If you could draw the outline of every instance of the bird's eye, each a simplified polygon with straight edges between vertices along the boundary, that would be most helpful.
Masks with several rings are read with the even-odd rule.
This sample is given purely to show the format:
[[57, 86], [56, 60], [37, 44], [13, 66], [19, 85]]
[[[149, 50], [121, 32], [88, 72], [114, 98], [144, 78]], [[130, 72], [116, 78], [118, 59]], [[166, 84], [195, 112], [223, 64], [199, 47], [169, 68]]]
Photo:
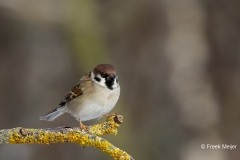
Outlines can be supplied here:
[[107, 76], [108, 75], [104, 73], [100, 73], [100, 74], [102, 78], [106, 78]]

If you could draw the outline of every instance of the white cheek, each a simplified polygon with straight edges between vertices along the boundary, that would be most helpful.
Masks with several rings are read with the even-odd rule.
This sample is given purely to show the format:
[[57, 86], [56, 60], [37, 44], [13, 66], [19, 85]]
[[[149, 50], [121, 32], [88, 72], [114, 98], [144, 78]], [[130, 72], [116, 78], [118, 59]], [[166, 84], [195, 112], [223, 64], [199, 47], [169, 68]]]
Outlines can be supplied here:
[[117, 88], [119, 85], [119, 80], [117, 83], [117, 77], [114, 81], [114, 83], [112, 87], [113, 88]]
[[101, 86], [106, 87], [105, 81], [106, 82], [105, 78], [103, 78], [99, 75], [97, 75], [98, 78], [102, 80], [99, 82], [94, 79], [95, 76], [93, 72], [91, 72], [91, 78], [93, 81]]
[[97, 77], [101, 79], [101, 81], [96, 83], [98, 83], [98, 84], [104, 87], [106, 87], [106, 82], [105, 84], [106, 80], [105, 79], [99, 76]]

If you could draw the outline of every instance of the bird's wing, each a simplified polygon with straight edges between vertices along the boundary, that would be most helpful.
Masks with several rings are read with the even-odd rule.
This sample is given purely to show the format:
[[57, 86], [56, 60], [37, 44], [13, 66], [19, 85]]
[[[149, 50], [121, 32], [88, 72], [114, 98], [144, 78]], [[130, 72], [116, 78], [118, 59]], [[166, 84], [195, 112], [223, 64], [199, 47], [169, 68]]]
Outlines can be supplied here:
[[84, 93], [85, 87], [85, 86], [90, 85], [92, 85], [91, 76], [90, 78], [90, 74], [91, 73], [87, 74], [80, 79], [79, 81], [70, 91], [64, 98], [60, 103], [60, 104], [58, 105], [63, 106], [68, 102], [77, 97], [82, 95]]

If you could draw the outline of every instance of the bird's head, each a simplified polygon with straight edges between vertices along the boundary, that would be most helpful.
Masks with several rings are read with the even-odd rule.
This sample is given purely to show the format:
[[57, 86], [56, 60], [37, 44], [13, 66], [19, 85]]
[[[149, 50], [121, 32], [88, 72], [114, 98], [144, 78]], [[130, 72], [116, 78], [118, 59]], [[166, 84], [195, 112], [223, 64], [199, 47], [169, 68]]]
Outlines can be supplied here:
[[103, 87], [110, 88], [108, 89], [112, 90], [116, 88], [119, 87], [119, 83], [117, 73], [116, 75], [116, 70], [114, 66], [110, 64], [101, 64], [97, 66], [96, 66], [91, 73], [91, 79], [92, 79], [94, 83], [98, 84]]

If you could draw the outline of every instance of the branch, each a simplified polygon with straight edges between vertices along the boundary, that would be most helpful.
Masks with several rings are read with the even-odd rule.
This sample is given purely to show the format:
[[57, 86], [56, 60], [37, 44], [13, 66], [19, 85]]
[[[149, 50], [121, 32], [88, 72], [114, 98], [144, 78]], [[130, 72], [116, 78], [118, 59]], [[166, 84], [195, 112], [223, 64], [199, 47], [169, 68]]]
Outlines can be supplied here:
[[116, 147], [106, 140], [100, 136], [107, 134], [112, 134], [117, 135], [117, 130], [120, 125], [123, 121], [123, 117], [121, 115], [117, 115], [108, 118], [106, 122], [99, 124], [95, 124], [94, 126], [90, 127], [88, 131], [82, 131], [77, 127], [73, 128], [65, 127], [50, 128], [40, 129], [32, 129], [19, 127], [10, 129], [4, 129], [0, 130], [0, 144], [4, 143], [13, 144], [19, 144], [23, 143], [28, 144], [44, 144], [59, 143], [63, 143], [70, 142], [77, 143], [82, 146], [92, 146], [96, 147], [100, 149], [114, 158], [114, 160], [134, 160], [129, 154], [122, 150]]

